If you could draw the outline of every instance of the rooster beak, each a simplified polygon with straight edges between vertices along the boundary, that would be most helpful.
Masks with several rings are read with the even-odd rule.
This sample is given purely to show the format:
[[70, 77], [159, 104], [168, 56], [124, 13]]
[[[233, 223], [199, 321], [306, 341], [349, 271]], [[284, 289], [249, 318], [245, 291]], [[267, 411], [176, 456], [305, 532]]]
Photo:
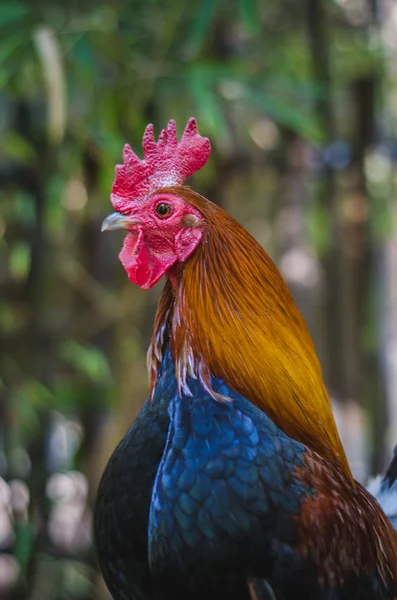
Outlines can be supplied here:
[[101, 231], [115, 230], [120, 229], [131, 229], [136, 225], [140, 224], [140, 221], [129, 216], [123, 215], [117, 212], [115, 212], [108, 216], [103, 222], [101, 227]]

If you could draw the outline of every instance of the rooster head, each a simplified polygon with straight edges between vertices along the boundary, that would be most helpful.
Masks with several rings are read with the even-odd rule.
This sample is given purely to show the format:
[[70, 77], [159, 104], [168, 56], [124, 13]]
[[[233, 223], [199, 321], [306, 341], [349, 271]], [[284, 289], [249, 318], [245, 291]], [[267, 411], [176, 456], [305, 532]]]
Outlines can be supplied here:
[[145, 290], [149, 289], [178, 262], [184, 262], [194, 251], [202, 238], [204, 219], [200, 212], [176, 193], [173, 189], [204, 166], [208, 160], [211, 148], [209, 140], [199, 135], [195, 119], [190, 118], [178, 143], [175, 121], [171, 120], [166, 129], [161, 132], [156, 142], [152, 125], [148, 125], [143, 136], [143, 160], [139, 158], [127, 144], [124, 148], [123, 157], [124, 164], [116, 166], [116, 174], [111, 195], [111, 201], [116, 211], [104, 220], [101, 231], [124, 228], [129, 231], [119, 256], [130, 280]]

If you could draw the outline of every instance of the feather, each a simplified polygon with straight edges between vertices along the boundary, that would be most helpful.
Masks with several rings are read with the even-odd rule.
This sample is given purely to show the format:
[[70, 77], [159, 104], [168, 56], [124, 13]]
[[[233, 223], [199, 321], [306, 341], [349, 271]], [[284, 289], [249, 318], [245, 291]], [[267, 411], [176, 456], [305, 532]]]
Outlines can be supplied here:
[[393, 528], [397, 531], [397, 446], [394, 450], [394, 455], [390, 465], [385, 475], [379, 475], [371, 480], [370, 481], [367, 486], [368, 491], [375, 497], [392, 524]]
[[[174, 290], [170, 281], [165, 286], [156, 318], [151, 350], [153, 364], [160, 365], [156, 353], [156, 340], [160, 329], [166, 321], [178, 376], [183, 377], [192, 370], [215, 399], [225, 401], [214, 393], [211, 386], [211, 376], [222, 377], [231, 388], [236, 390], [267, 413], [282, 430], [340, 467], [354, 483], [337, 430], [312, 339], [287, 287], [271, 259], [246, 230], [220, 208], [183, 186], [163, 190], [180, 195], [203, 215], [206, 223], [203, 241], [191, 257], [176, 274], [177, 284]], [[153, 375], [150, 382], [152, 391], [156, 381]], [[181, 380], [180, 389], [186, 385]]]

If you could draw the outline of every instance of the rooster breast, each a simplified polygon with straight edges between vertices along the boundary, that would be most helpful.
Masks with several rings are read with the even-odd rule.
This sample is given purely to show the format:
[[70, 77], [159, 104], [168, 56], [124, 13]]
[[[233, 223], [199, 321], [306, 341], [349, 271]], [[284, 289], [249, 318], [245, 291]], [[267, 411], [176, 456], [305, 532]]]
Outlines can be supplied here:
[[[174, 364], [168, 351], [161, 366], [152, 403], [147, 403], [109, 461], [99, 489], [94, 526], [99, 562], [106, 582], [115, 600], [248, 600], [252, 598], [259, 600], [394, 600], [395, 591], [385, 586], [376, 568], [376, 551], [372, 548], [370, 524], [365, 552], [374, 555], [373, 570], [356, 565], [358, 552], [348, 552], [352, 544], [357, 544], [349, 506], [339, 502], [337, 489], [319, 488], [312, 483], [333, 467], [284, 433], [259, 409], [219, 380], [213, 379], [213, 390], [231, 401], [217, 403], [196, 378], [188, 380], [191, 395], [178, 395]], [[324, 497], [329, 505], [328, 514], [322, 514]], [[342, 570], [343, 578], [335, 579], [336, 569]], [[345, 535], [350, 545], [346, 546], [339, 535]]]
[[94, 534], [98, 560], [106, 583], [115, 600], [147, 600], [152, 597], [149, 573], [147, 532], [152, 490], [157, 470], [164, 448], [169, 424], [168, 407], [174, 389], [172, 380], [167, 377], [167, 362], [163, 363], [155, 394], [152, 402], [147, 400], [137, 418], [115, 450], [106, 467], [98, 491], [94, 517]]

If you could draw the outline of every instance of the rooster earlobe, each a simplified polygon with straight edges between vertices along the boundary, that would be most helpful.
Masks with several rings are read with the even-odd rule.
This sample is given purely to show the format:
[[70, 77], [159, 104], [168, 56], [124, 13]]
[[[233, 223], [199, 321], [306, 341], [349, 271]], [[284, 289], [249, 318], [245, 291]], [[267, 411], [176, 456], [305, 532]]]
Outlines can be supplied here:
[[202, 237], [202, 229], [196, 228], [187, 228], [185, 229], [181, 229], [177, 234], [175, 238], [174, 247], [175, 254], [179, 261], [183, 262], [191, 255], [198, 245]]

